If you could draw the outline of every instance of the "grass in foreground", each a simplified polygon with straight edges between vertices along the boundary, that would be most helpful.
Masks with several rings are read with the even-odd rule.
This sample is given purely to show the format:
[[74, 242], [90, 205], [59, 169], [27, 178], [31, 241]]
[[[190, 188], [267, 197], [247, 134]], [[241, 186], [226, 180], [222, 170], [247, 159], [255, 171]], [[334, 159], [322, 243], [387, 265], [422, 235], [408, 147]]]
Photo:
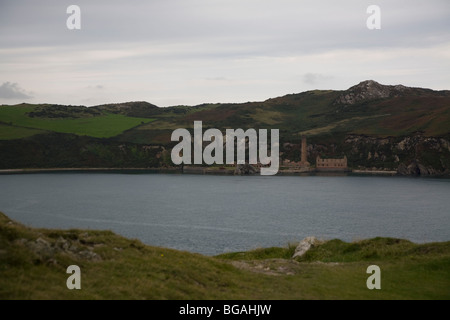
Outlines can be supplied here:
[[[380, 238], [351, 243], [334, 240], [318, 245], [297, 261], [290, 258], [295, 247], [258, 249], [254, 251], [210, 257], [173, 250], [147, 246], [136, 240], [127, 239], [107, 231], [77, 230], [55, 230], [33, 229], [22, 226], [0, 213], [0, 299], [228, 299], [382, 299], [450, 299], [450, 242], [419, 245], [404, 240]], [[382, 290], [369, 291], [366, 286], [366, 268], [373, 263], [381, 267]], [[81, 290], [68, 290], [66, 286], [66, 268], [70, 265], [78, 265], [81, 269]]]

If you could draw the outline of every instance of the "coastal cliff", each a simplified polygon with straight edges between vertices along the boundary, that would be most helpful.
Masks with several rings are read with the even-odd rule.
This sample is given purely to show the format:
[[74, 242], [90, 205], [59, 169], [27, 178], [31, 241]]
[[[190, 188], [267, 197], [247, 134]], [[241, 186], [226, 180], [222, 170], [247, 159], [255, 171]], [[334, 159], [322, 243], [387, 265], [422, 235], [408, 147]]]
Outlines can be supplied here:
[[[270, 99], [265, 101], [233, 104], [203, 104], [195, 106], [177, 106], [161, 108], [146, 102], [130, 102], [89, 107], [77, 106], [23, 104], [12, 106], [0, 106], [0, 169], [59, 168], [163, 168], [174, 167], [171, 158], [171, 149], [177, 144], [170, 138], [174, 129], [183, 128], [192, 133], [194, 121], [202, 121], [205, 129], [215, 128], [223, 132], [227, 129], [280, 129], [280, 160], [287, 164], [291, 163], [308, 162], [314, 168], [317, 156], [323, 159], [347, 157], [350, 170], [393, 171], [400, 175], [450, 176], [450, 91], [408, 87], [401, 85], [384, 85], [372, 80], [366, 80], [346, 90], [313, 90]], [[307, 137], [307, 162], [301, 159], [302, 137]]]
[[[315, 160], [318, 155], [333, 155], [338, 157], [344, 155], [347, 157], [349, 167], [355, 170], [390, 171], [396, 171], [398, 175], [437, 176], [450, 176], [450, 139], [447, 137], [427, 137], [420, 133], [413, 134], [415, 135], [400, 137], [373, 137], [362, 135], [348, 135], [339, 140], [326, 143], [322, 143], [314, 139], [308, 145], [308, 160], [314, 164]], [[298, 153], [299, 145], [289, 144], [284, 147], [285, 156], [293, 158]]]

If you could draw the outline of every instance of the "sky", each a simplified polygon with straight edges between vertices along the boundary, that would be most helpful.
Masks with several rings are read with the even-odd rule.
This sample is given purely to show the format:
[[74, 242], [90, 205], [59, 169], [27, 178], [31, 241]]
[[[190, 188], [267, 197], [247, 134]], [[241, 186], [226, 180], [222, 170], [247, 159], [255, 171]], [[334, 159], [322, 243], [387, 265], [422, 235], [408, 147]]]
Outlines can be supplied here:
[[[446, 0], [154, 0], [141, 1], [93, 0], [0, 0], [0, 104], [45, 103], [92, 106], [101, 104], [134, 101], [147, 101], [161, 107], [210, 103], [235, 103], [257, 101], [309, 90], [344, 90], [362, 81], [371, 79], [387, 85], [399, 84], [442, 90], [450, 89], [450, 1]], [[366, 22], [373, 14], [366, 11], [371, 4], [380, 7], [381, 29], [369, 29]], [[80, 29], [69, 29], [66, 22], [73, 14], [66, 11], [71, 4], [80, 7]]]

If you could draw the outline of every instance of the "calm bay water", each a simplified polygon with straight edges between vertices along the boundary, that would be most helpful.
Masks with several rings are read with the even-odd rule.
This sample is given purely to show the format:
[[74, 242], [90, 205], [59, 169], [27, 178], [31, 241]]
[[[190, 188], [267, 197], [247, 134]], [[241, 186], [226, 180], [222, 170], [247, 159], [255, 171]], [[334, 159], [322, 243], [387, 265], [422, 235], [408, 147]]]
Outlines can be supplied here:
[[226, 252], [247, 250], [261, 247], [282, 246], [309, 236], [327, 239], [339, 238], [345, 241], [382, 236], [402, 238], [417, 242], [450, 241], [450, 180], [389, 177], [369, 177], [347, 176], [339, 177], [299, 176], [251, 177], [197, 175], [151, 174], [42, 173], [34, 174], [0, 175], [0, 210], [13, 219], [32, 227], [106, 229], [131, 238], [137, 238], [150, 245], [167, 247], [210, 255]]

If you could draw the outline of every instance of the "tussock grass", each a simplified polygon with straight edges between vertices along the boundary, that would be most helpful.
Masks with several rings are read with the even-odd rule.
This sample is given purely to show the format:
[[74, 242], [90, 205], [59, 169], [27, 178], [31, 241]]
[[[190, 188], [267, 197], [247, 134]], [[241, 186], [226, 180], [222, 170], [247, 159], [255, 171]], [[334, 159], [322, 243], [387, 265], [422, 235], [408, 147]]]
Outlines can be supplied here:
[[275, 259], [290, 259], [293, 255], [295, 251], [297, 244], [293, 243], [289, 243], [287, 247], [283, 248], [276, 247], [268, 248], [260, 248], [255, 250], [244, 252], [237, 252], [222, 254], [216, 257], [219, 258], [229, 260], [252, 260]]
[[[309, 299], [450, 299], [450, 242], [418, 245], [405, 240], [379, 238], [350, 243], [334, 240], [319, 244], [297, 261], [290, 258], [296, 248], [292, 244], [284, 248], [270, 248], [241, 253], [234, 253], [213, 257], [144, 245], [140, 241], [119, 236], [109, 231], [31, 229], [11, 220], [0, 212], [0, 299], [204, 299], [232, 300], [237, 299], [275, 299], [286, 300]], [[382, 290], [367, 290], [367, 267], [373, 264], [379, 265], [382, 271]], [[65, 271], [69, 265], [78, 265], [81, 270], [81, 290], [70, 290], [65, 286], [68, 275]]]

